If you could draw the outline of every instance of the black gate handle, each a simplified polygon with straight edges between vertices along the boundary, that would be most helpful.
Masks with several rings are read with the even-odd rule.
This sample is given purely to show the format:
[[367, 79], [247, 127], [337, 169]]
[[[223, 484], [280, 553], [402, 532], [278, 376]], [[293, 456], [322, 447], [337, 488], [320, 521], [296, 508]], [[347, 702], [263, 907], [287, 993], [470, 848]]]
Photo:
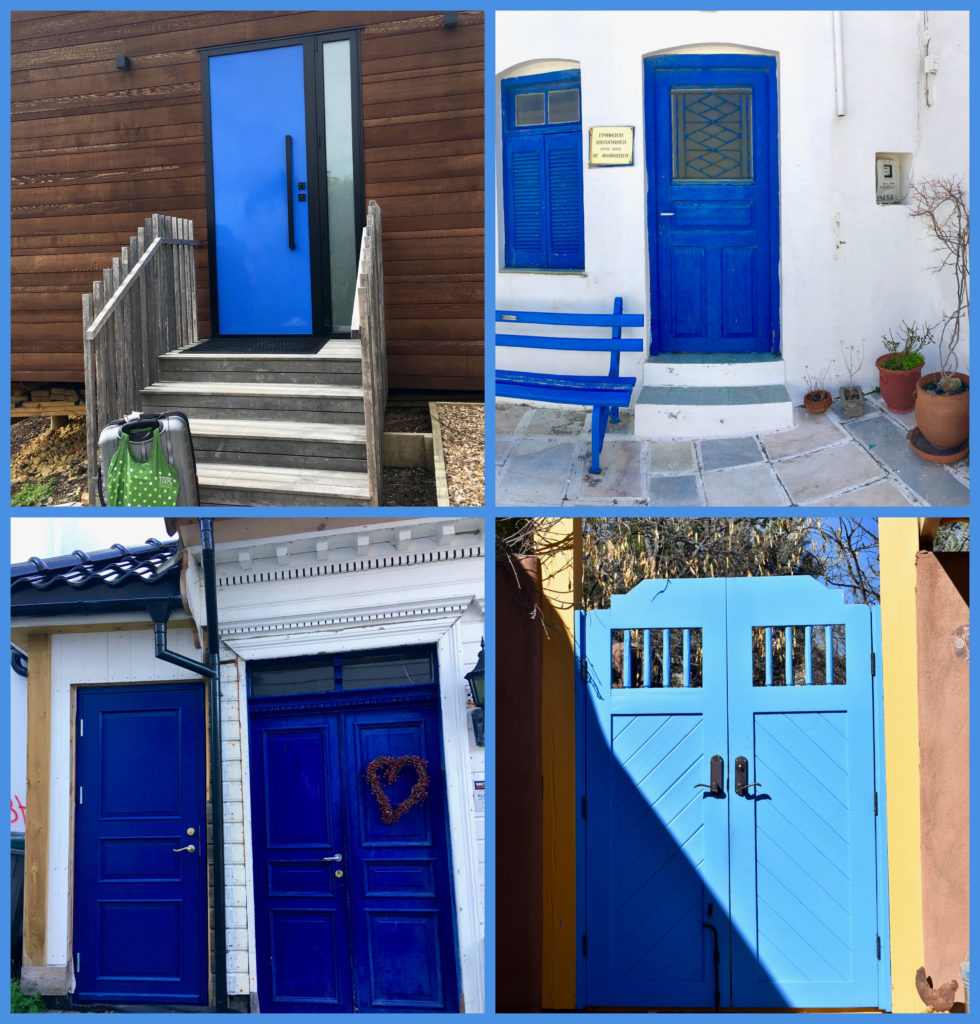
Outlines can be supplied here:
[[285, 137], [286, 171], [286, 185], [288, 228], [288, 245], [291, 250], [295, 250], [294, 229], [294, 219], [292, 197], [292, 136], [288, 134]]
[[748, 783], [748, 760], [743, 756], [738, 756], [735, 761], [735, 791], [737, 795], [745, 797], [749, 789], [756, 786], [761, 786], [760, 782]]
[[695, 784], [695, 788], [704, 788], [709, 789], [709, 795], [717, 797], [724, 796], [724, 762], [722, 757], [716, 754], [711, 757], [710, 764], [710, 784]]

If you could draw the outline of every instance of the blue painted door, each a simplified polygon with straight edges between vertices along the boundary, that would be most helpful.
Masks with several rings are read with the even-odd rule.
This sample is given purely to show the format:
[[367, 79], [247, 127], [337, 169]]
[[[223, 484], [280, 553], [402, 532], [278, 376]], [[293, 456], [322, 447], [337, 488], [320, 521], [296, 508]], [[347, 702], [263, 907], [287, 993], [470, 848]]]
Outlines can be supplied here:
[[223, 335], [310, 335], [313, 331], [313, 311], [308, 191], [305, 46], [299, 44], [210, 56], [207, 61], [210, 111], [210, 137], [213, 202], [214, 285], [217, 291], [218, 331]]
[[76, 999], [126, 1002], [207, 1003], [205, 767], [204, 762], [204, 688], [198, 683], [159, 686], [79, 688], [77, 694], [75, 848], [73, 939]]
[[[458, 996], [455, 935], [437, 693], [432, 687], [391, 694], [373, 690], [369, 696], [254, 698], [250, 701], [250, 758], [260, 1007], [265, 1012], [457, 1012]], [[418, 756], [427, 762], [428, 796], [387, 824], [381, 806], [366, 777], [368, 766], [382, 755], [397, 759]], [[391, 783], [383, 779], [382, 792], [397, 813], [419, 775], [406, 764]]]
[[778, 353], [778, 254], [776, 66], [774, 58], [748, 55], [680, 56], [649, 57], [645, 62], [646, 150], [648, 177], [648, 235], [650, 248], [652, 352], [723, 353]]
[[879, 957], [879, 865], [875, 754], [871, 610], [843, 603], [840, 595], [807, 578], [646, 581], [629, 594], [614, 598], [609, 609], [585, 614], [580, 627], [581, 703], [585, 813], [582, 905], [585, 911], [580, 1000], [584, 1005], [649, 1007], [822, 1008], [887, 1006], [887, 946]]

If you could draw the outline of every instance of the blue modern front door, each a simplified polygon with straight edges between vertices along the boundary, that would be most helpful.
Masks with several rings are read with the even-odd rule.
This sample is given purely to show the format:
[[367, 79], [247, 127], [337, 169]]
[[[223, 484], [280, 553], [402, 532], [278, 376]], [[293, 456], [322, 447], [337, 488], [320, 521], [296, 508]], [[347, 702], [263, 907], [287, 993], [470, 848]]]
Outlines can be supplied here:
[[645, 81], [648, 232], [651, 270], [652, 352], [720, 353], [778, 353], [778, 203], [776, 75], [775, 58], [749, 55], [670, 55], [645, 59]]
[[127, 687], [83, 687], [77, 693], [73, 962], [76, 999], [129, 1002], [206, 1003], [208, 949], [206, 939], [206, 835], [204, 741], [204, 689], [199, 683]]
[[579, 637], [583, 790], [583, 947], [580, 963], [580, 1002], [588, 1006], [776, 1008], [888, 1008], [887, 946], [879, 840], [884, 818], [876, 787], [872, 609], [844, 603], [840, 595], [807, 578], [646, 581], [605, 610], [583, 614]]
[[434, 686], [352, 693], [252, 698], [249, 705], [251, 782], [259, 1000], [263, 1012], [454, 1012], [459, 1009], [452, 893], [437, 692]]

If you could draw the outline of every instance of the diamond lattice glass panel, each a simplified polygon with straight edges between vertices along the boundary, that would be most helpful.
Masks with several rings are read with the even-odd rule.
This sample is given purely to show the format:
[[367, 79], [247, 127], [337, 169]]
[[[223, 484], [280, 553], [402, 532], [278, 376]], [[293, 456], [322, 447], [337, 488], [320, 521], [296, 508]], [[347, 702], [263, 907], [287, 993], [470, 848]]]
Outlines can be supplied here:
[[579, 89], [552, 90], [548, 96], [548, 120], [550, 124], [575, 122], [579, 120]]
[[543, 125], [545, 121], [545, 92], [535, 92], [534, 93], [518, 94], [514, 96], [515, 110], [515, 126], [520, 127], [535, 125]]
[[752, 627], [752, 642], [753, 686], [841, 685], [846, 684], [845, 628], [843, 624], [832, 625]]
[[752, 132], [751, 89], [719, 89], [681, 90], [671, 91], [672, 114], [673, 179], [678, 180], [750, 181], [753, 177], [751, 136]]

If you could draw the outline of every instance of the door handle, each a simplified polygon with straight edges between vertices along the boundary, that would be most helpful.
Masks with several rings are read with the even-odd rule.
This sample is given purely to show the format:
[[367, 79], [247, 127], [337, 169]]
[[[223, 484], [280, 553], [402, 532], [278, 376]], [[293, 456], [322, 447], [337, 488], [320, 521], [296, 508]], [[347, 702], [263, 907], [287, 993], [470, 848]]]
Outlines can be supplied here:
[[675, 212], [660, 212], [659, 215], [661, 217], [671, 217], [675, 216]]
[[285, 139], [286, 173], [287, 215], [288, 229], [288, 245], [291, 250], [295, 250], [294, 227], [294, 220], [292, 194], [292, 135], [286, 134]]
[[342, 861], [343, 857], [342, 853], [338, 853], [338, 854], [331, 856], [321, 858], [323, 862], [338, 862]]
[[716, 754], [711, 757], [710, 764], [710, 784], [695, 784], [695, 788], [705, 788], [709, 789], [709, 795], [716, 797], [724, 796], [724, 762], [722, 757]]
[[743, 797], [747, 795], [749, 789], [758, 786], [762, 786], [760, 782], [748, 783], [748, 760], [743, 756], [738, 756], [735, 762], [735, 790], [736, 794]]
[[171, 852], [188, 852], [192, 853], [195, 852], [195, 846], [192, 844], [189, 845], [181, 848], [172, 849], [174, 850]]

